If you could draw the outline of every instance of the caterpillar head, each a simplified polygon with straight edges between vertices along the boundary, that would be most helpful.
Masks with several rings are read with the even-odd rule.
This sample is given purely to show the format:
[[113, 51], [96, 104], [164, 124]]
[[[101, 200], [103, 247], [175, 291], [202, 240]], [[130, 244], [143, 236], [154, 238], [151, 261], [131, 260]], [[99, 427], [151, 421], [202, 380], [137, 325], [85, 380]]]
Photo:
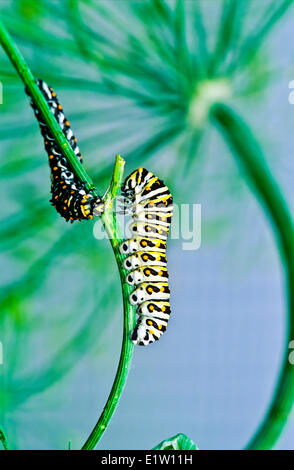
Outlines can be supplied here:
[[96, 216], [102, 216], [100, 215], [104, 212], [105, 208], [104, 202], [99, 198], [97, 198], [96, 202], [95, 200], [95, 205], [93, 210], [93, 214]]

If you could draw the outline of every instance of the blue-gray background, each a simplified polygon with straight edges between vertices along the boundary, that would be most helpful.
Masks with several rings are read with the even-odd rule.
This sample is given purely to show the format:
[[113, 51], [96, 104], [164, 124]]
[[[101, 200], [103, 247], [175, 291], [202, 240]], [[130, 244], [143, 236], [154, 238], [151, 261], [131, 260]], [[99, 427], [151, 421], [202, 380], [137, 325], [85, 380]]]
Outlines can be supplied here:
[[[202, 244], [198, 251], [182, 251], [182, 240], [169, 240], [168, 254], [172, 299], [172, 314], [167, 333], [157, 344], [148, 348], [136, 348], [128, 381], [119, 406], [100, 444], [100, 449], [149, 449], [164, 439], [183, 431], [202, 449], [239, 449], [245, 446], [261, 421], [271, 400], [281, 363], [285, 337], [285, 301], [282, 272], [269, 222], [240, 172], [228, 147], [218, 132], [209, 124], [197, 151], [200, 156], [188, 174], [183, 177], [171, 166], [171, 172], [165, 171], [177, 158], [178, 146], [162, 147], [149, 165], [142, 158], [128, 163], [128, 147], [122, 148], [119, 137], [105, 144], [100, 139], [103, 129], [100, 107], [104, 104], [116, 112], [115, 98], [90, 92], [84, 97], [78, 83], [69, 90], [58, 82], [57, 72], [55, 81], [51, 77], [51, 84], [56, 87], [84, 151], [88, 166], [98, 172], [103, 154], [110, 162], [117, 152], [123, 153], [127, 161], [127, 173], [142, 164], [166, 178], [177, 203], [198, 203], [202, 205]], [[54, 260], [50, 277], [37, 266], [35, 276], [43, 279], [25, 301], [19, 301], [17, 285], [1, 326], [4, 360], [0, 377], [4, 389], [1, 410], [1, 421], [14, 447], [26, 449], [65, 448], [71, 439], [73, 448], [80, 448], [103, 408], [112, 383], [119, 357], [122, 326], [120, 291], [115, 265], [106, 241], [96, 241], [92, 234], [93, 227], [73, 228], [56, 219], [53, 209], [41, 232], [26, 234], [27, 226], [23, 229], [23, 203], [30, 218], [33, 197], [43, 198], [47, 204], [49, 188], [46, 159], [36, 125], [21, 142], [27, 127], [22, 128], [22, 134], [15, 132], [16, 112], [19, 125], [33, 126], [33, 117], [22, 94], [22, 87], [1, 52], [1, 67], [4, 90], [4, 104], [0, 110], [1, 128], [10, 132], [1, 145], [0, 156], [2, 165], [13, 154], [18, 169], [23, 154], [32, 159], [31, 153], [39, 158], [36, 172], [8, 176], [2, 183], [1, 194], [6, 202], [2, 216], [3, 231], [12, 216], [19, 222], [15, 231], [25, 234], [13, 243], [12, 251], [1, 254], [1, 279], [4, 288], [23, 278], [24, 293], [26, 289], [25, 273], [47, 246], [69, 231], [83, 230], [72, 247], [68, 248], [65, 261]], [[293, 53], [291, 46], [294, 18], [293, 7], [275, 27], [262, 49], [260, 62], [266, 63], [273, 76], [246, 98], [233, 97], [232, 102], [251, 126], [262, 145], [270, 167], [279, 183], [293, 214], [294, 210], [293, 176], [294, 172], [293, 148], [294, 108], [288, 101], [290, 80], [294, 80]], [[18, 404], [16, 398], [26, 384], [21, 377], [30, 377], [43, 368], [88, 315], [83, 305], [85, 295], [90, 301], [90, 310], [97, 309], [98, 322], [91, 328], [94, 340], [80, 351], [78, 342], [67, 352], [68, 370], [44, 389], [30, 394]], [[40, 61], [38, 48], [28, 45], [13, 22], [13, 10], [9, 2], [1, 2], [5, 17], [28, 59], [34, 66], [34, 73], [45, 78], [66, 59], [49, 50]], [[278, 449], [294, 449], [294, 421], [292, 417], [277, 445]], [[95, 303], [107, 283], [114, 281], [109, 294], [117, 303], [112, 309], [102, 301]], [[212, 30], [219, 15], [211, 0], [202, 4]], [[96, 76], [88, 63], [80, 69], [68, 61], [68, 74]], [[17, 10], [16, 22], [24, 15], [28, 37], [39, 19]], [[98, 112], [83, 126], [74, 112], [88, 109]], [[141, 124], [147, 135], [152, 130], [140, 119], [127, 130], [136, 133]], [[88, 150], [87, 143], [91, 127], [101, 130]], [[140, 30], [140, 23], [129, 20], [133, 33]], [[81, 240], [87, 229], [89, 242], [89, 250]], [[50, 11], [44, 29], [54, 23]], [[122, 10], [129, 8], [124, 0], [120, 0]], [[128, 125], [128, 112], [120, 118]], [[17, 106], [12, 106], [14, 96], [19, 97]], [[112, 125], [110, 112], [106, 129]], [[260, 2], [265, 9], [272, 2]], [[109, 181], [111, 169], [104, 180]], [[110, 41], [106, 26], [105, 37]], [[66, 238], [63, 246], [69, 246]]]

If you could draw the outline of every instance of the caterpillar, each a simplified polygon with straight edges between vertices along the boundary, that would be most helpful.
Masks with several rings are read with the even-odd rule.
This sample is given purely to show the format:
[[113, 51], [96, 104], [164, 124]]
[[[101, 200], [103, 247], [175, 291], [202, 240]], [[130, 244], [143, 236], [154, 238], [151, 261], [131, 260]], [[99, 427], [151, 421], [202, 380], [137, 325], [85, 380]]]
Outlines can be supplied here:
[[[52, 197], [50, 202], [56, 209], [59, 214], [67, 221], [78, 221], [92, 218], [101, 214], [104, 210], [104, 205], [102, 199], [94, 195], [92, 190], [88, 190], [85, 183], [79, 180], [72, 170], [71, 166], [67, 160], [63, 155], [56, 141], [35, 104], [27, 89], [26, 93], [31, 97], [31, 105], [37, 118], [44, 141], [45, 149], [48, 155], [51, 174], [51, 193]], [[57, 98], [56, 94], [52, 88], [47, 85], [45, 81], [37, 79], [37, 84], [47, 102], [61, 129], [78, 159], [82, 164], [82, 157], [75, 137], [70, 127], [69, 122], [63, 113], [63, 109]]]
[[127, 255], [123, 263], [125, 269], [130, 272], [126, 275], [126, 282], [135, 287], [129, 297], [130, 304], [137, 306], [137, 313], [138, 317], [135, 328], [131, 334], [131, 339], [134, 344], [141, 345], [147, 345], [158, 340], [165, 331], [170, 315], [170, 288], [169, 290], [166, 253], [167, 239], [173, 211], [173, 199], [168, 188], [163, 181], [144, 168], [139, 168], [129, 175], [124, 182], [122, 188], [122, 193], [124, 204], [124, 211], [130, 213], [133, 219], [129, 227], [133, 238], [125, 240], [120, 246], [120, 254]]

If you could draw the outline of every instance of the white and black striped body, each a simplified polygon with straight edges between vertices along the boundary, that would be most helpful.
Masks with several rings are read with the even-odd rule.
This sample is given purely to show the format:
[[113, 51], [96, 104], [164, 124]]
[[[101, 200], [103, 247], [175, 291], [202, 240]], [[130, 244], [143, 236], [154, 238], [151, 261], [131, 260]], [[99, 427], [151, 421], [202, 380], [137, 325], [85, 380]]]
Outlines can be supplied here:
[[168, 284], [168, 276], [166, 254], [166, 244], [173, 211], [172, 197], [168, 188], [155, 175], [143, 168], [139, 168], [126, 178], [123, 186], [122, 193], [125, 199], [125, 209], [131, 213], [133, 220], [129, 227], [134, 237], [124, 241], [120, 246], [120, 252], [129, 256], [124, 261], [124, 267], [131, 272], [126, 277], [126, 282], [134, 286], [134, 290], [130, 295], [130, 303], [137, 306], [138, 321], [130, 339], [137, 345], [146, 345], [157, 341], [166, 329], [170, 313], [170, 292]]
[[[104, 211], [104, 206], [101, 198], [93, 195], [91, 191], [86, 188], [85, 183], [81, 182], [73, 172], [68, 161], [63, 155], [53, 136], [45, 123], [41, 114], [31, 98], [31, 105], [39, 122], [41, 132], [44, 139], [45, 149], [48, 155], [51, 172], [51, 189], [52, 197], [51, 202], [58, 212], [66, 221], [71, 220], [72, 222], [75, 220], [92, 219], [94, 215], [99, 215]], [[78, 159], [82, 164], [82, 157], [75, 136], [74, 136], [69, 123], [63, 112], [63, 109], [57, 98], [56, 94], [53, 89], [41, 80], [37, 80], [37, 84], [47, 102], [52, 113], [55, 117], [61, 129]]]

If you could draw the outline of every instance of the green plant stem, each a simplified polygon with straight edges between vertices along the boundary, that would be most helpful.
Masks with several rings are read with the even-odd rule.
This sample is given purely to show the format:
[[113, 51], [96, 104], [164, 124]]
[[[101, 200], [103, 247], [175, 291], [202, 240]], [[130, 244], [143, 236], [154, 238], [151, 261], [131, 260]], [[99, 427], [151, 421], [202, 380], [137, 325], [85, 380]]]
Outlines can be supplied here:
[[[114, 200], [120, 188], [122, 182], [124, 166], [125, 162], [121, 156], [117, 155], [110, 189], [105, 198], [105, 211], [100, 217], [110, 241], [117, 263], [121, 280], [123, 297], [124, 315], [123, 337], [121, 353], [117, 373], [109, 397], [102, 413], [97, 423], [83, 447], [83, 449], [94, 449], [106, 428], [115, 410], [124, 387], [130, 367], [134, 347], [130, 339], [130, 333], [135, 326], [136, 314], [135, 308], [130, 305], [128, 297], [132, 289], [125, 281], [126, 272], [123, 267], [123, 258], [119, 251], [120, 244], [124, 239], [112, 208]], [[0, 42], [25, 85], [33, 99], [36, 105], [41, 112], [45, 121], [60, 147], [64, 155], [70, 163], [75, 173], [89, 188], [93, 189], [94, 194], [98, 195], [94, 187], [91, 179], [77, 158], [55, 119], [48, 106], [45, 99], [36, 84], [34, 77], [20, 52], [18, 50], [11, 37], [0, 20]]]
[[124, 239], [121, 233], [111, 206], [113, 200], [113, 196], [117, 191], [121, 184], [124, 161], [118, 155], [114, 169], [112, 181], [109, 193], [105, 200], [106, 209], [101, 218], [107, 231], [116, 259], [120, 275], [123, 295], [124, 315], [123, 338], [121, 352], [117, 371], [114, 382], [104, 409], [92, 431], [81, 450], [89, 450], [94, 449], [105, 430], [116, 408], [126, 381], [131, 363], [134, 346], [130, 339], [130, 333], [133, 329], [135, 325], [136, 312], [135, 308], [130, 305], [129, 296], [132, 290], [130, 286], [125, 281], [126, 272], [123, 267], [123, 257], [119, 251], [119, 245]]
[[288, 361], [289, 349], [289, 342], [294, 339], [294, 223], [291, 214], [278, 186], [267, 165], [260, 146], [243, 120], [234, 113], [228, 106], [217, 104], [212, 108], [211, 117], [220, 129], [226, 140], [233, 151], [238, 163], [245, 174], [247, 181], [252, 187], [256, 195], [263, 207], [270, 221], [279, 250], [281, 260], [284, 270], [287, 304], [287, 323], [284, 355], [279, 379], [271, 402], [263, 421], [248, 444], [246, 449], [268, 449], [272, 448], [281, 434], [286, 424], [294, 402], [294, 366]]
[[88, 189], [93, 189], [95, 194], [98, 196], [97, 192], [94, 187], [93, 183], [86, 171], [77, 158], [59, 125], [51, 111], [42, 93], [36, 83], [35, 79], [24, 58], [16, 46], [10, 35], [3, 24], [0, 19], [0, 43], [29, 92], [50, 130], [60, 147], [64, 156], [68, 159], [75, 173], [81, 181], [83, 181]]
[[0, 427], [0, 442], [1, 442], [4, 449], [5, 450], [9, 450], [9, 448], [6, 436], [3, 430]]

